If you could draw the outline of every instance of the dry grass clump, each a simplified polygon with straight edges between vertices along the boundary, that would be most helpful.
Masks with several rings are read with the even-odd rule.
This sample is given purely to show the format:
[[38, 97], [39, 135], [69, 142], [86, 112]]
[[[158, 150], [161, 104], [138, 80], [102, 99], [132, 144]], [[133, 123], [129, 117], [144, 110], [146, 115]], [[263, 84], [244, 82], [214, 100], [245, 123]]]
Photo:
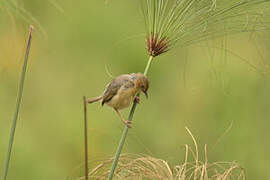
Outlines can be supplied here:
[[[188, 132], [191, 136], [194, 142], [195, 150], [191, 148], [191, 146], [185, 144], [185, 160], [182, 164], [173, 166], [169, 165], [165, 160], [145, 155], [125, 154], [120, 156], [117, 168], [114, 175], [115, 179], [124, 180], [156, 179], [165, 180], [232, 180], [245, 180], [245, 174], [244, 170], [240, 165], [235, 162], [208, 162], [207, 147], [205, 144], [204, 151], [204, 160], [199, 160], [198, 146], [196, 141], [194, 137], [191, 133], [188, 128], [186, 128]], [[113, 162], [113, 158], [102, 162], [99, 164], [89, 172], [89, 179], [97, 179], [102, 180], [107, 178], [110, 172], [111, 163]], [[81, 177], [77, 180], [82, 180], [86, 177]]]

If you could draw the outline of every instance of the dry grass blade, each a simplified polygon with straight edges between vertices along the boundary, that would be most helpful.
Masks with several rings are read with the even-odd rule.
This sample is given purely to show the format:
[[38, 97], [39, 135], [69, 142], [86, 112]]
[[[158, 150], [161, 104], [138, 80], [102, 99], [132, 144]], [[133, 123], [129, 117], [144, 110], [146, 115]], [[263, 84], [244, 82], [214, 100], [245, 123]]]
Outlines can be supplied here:
[[[198, 151], [199, 149], [196, 140], [190, 130], [187, 127], [186, 129], [192, 138], [195, 146], [195, 151], [189, 145], [185, 145], [185, 159], [183, 163], [175, 166], [174, 167], [170, 166], [168, 162], [164, 160], [146, 155], [125, 154], [120, 156], [119, 162], [115, 174], [116, 179], [123, 180], [159, 179], [160, 180], [166, 179], [167, 180], [234, 180], [245, 180], [245, 173], [243, 169], [237, 163], [233, 162], [208, 162], [207, 147], [205, 144], [204, 150], [205, 154], [204, 160], [200, 160]], [[96, 179], [103, 180], [107, 178], [109, 174], [110, 170], [110, 166], [114, 158], [106, 160], [99, 164], [90, 171], [89, 176], [90, 179]], [[189, 158], [190, 153], [194, 155]], [[82, 177], [77, 179], [83, 179]]]

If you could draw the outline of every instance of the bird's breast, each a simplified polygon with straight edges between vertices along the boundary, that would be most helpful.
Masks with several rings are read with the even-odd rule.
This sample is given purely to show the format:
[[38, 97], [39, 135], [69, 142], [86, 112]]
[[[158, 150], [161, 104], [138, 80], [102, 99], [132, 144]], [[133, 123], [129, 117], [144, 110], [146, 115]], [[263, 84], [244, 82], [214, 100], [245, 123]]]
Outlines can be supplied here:
[[136, 96], [137, 90], [134, 88], [125, 88], [124, 86], [122, 87], [121, 87], [115, 96], [108, 102], [107, 101], [107, 105], [117, 109], [119, 110], [127, 107], [133, 102], [134, 98], [135, 94]]

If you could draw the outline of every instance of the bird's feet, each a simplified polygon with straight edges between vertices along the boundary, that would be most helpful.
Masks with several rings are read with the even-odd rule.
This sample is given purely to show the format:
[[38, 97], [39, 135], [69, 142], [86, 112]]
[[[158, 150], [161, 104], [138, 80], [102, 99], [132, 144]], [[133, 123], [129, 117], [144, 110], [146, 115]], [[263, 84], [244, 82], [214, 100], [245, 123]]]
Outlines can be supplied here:
[[139, 104], [140, 102], [140, 97], [139, 96], [135, 96], [134, 98], [134, 102]]
[[131, 121], [123, 120], [124, 125], [125, 124], [130, 128], [132, 128], [131, 124], [132, 122]]

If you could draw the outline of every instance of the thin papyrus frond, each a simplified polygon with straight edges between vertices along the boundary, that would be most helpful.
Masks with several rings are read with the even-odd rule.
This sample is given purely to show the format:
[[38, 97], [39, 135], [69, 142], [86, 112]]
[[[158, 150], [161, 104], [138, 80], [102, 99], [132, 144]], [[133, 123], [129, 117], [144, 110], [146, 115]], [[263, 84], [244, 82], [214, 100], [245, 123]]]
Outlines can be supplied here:
[[246, 32], [255, 32], [270, 31], [270, 0], [187, 0], [141, 0], [141, 5], [145, 20], [145, 24], [147, 33], [147, 45], [148, 53], [152, 56], [156, 56], [165, 52], [177, 45], [182, 46], [190, 45], [201, 41], [232, 34]]

